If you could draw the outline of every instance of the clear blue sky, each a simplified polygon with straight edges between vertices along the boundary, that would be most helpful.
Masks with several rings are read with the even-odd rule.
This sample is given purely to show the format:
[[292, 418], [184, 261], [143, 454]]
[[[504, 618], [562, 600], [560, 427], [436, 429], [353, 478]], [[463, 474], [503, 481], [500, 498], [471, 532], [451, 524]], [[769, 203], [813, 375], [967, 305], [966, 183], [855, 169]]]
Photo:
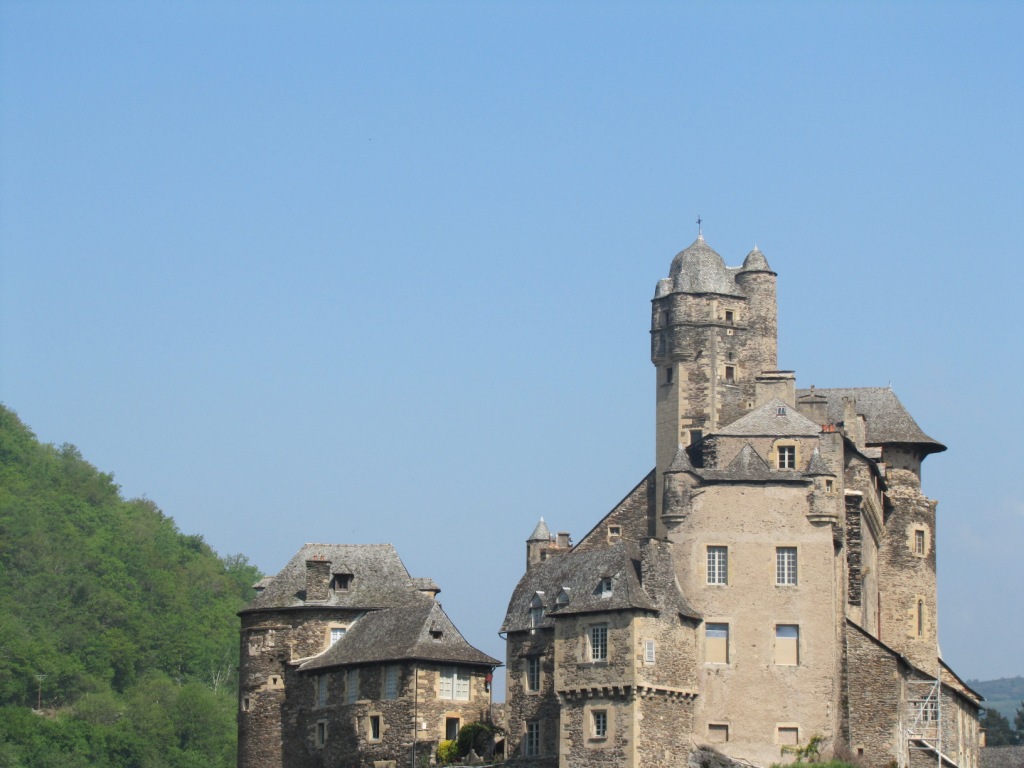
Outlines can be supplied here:
[[4, 2], [0, 8], [0, 396], [45, 442], [72, 442], [130, 496], [149, 496], [188, 533], [200, 533], [222, 554], [242, 552], [266, 572], [277, 571], [303, 542], [394, 542], [413, 575], [436, 578], [444, 606], [473, 644], [503, 658], [497, 630], [524, 561], [524, 541], [539, 517], [579, 538], [645, 474], [654, 462], [654, 371], [648, 359], [649, 299], [675, 253], [693, 241], [700, 212], [707, 241], [735, 265], [756, 242], [779, 274], [780, 366], [796, 369], [801, 386], [892, 386], [926, 431], [951, 447], [924, 463], [924, 485], [939, 503], [940, 630], [945, 657], [965, 677], [1023, 675], [1024, 502], [1020, 491], [1022, 214], [1024, 210], [1024, 3], [202, 3]]

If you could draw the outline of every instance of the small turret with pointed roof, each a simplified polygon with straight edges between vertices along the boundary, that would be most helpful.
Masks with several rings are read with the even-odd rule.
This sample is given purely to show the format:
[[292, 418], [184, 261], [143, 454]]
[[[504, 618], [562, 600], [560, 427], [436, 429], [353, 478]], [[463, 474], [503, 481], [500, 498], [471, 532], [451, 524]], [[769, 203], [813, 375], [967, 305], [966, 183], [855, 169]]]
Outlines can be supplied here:
[[527, 569], [543, 561], [551, 551], [560, 551], [543, 517], [542, 516], [527, 541]]

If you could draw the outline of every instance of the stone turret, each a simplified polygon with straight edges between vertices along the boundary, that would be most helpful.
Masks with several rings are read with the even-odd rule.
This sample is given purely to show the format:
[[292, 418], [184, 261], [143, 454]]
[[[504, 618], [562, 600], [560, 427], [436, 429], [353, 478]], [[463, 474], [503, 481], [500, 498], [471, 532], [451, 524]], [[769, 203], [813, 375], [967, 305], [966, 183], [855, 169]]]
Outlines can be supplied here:
[[[675, 459], [679, 445], [689, 448], [699, 444], [706, 434], [736, 420], [754, 407], [756, 378], [764, 371], [774, 371], [777, 366], [777, 314], [775, 294], [775, 276], [763, 254], [755, 248], [746, 258], [742, 267], [731, 269], [702, 236], [673, 258], [668, 277], [659, 281], [652, 304], [651, 359], [656, 368], [657, 431], [656, 448], [656, 534], [664, 536], [665, 470]], [[699, 451], [691, 451], [691, 456], [699, 456]]]

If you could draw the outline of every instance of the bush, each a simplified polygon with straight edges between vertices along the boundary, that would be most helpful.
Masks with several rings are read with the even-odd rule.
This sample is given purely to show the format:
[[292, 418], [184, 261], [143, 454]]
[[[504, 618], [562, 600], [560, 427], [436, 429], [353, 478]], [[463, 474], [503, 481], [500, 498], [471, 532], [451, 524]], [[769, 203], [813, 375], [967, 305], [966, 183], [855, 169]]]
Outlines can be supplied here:
[[492, 724], [479, 722], [474, 722], [463, 726], [458, 733], [457, 744], [459, 757], [466, 757], [472, 749], [480, 757], [490, 757], [493, 751], [494, 741], [494, 735], [500, 730]]
[[439, 744], [436, 753], [438, 763], [442, 765], [451, 765], [458, 757], [458, 742], [455, 740], [442, 740]]

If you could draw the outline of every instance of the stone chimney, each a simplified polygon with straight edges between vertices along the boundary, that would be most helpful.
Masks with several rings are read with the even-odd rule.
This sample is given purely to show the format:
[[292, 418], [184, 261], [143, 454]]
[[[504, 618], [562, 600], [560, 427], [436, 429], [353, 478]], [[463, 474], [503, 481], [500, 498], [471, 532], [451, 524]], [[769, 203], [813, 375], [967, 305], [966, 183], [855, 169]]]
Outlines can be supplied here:
[[796, 408], [796, 382], [795, 371], [765, 371], [755, 378], [755, 409], [775, 399], [781, 400], [791, 407]]
[[843, 432], [847, 438], [851, 440], [860, 451], [864, 451], [866, 444], [866, 423], [863, 415], [856, 413], [856, 402], [854, 397], [843, 397]]
[[802, 396], [796, 405], [798, 412], [815, 423], [823, 426], [829, 423], [827, 413], [827, 398], [814, 390], [816, 388], [812, 385], [809, 393]]
[[567, 549], [571, 547], [570, 533], [562, 531], [557, 533], [557, 547], [560, 549]]
[[329, 596], [329, 592], [331, 576], [331, 563], [324, 555], [314, 555], [306, 561], [306, 583], [305, 598], [306, 602], [315, 601], [326, 601]]

